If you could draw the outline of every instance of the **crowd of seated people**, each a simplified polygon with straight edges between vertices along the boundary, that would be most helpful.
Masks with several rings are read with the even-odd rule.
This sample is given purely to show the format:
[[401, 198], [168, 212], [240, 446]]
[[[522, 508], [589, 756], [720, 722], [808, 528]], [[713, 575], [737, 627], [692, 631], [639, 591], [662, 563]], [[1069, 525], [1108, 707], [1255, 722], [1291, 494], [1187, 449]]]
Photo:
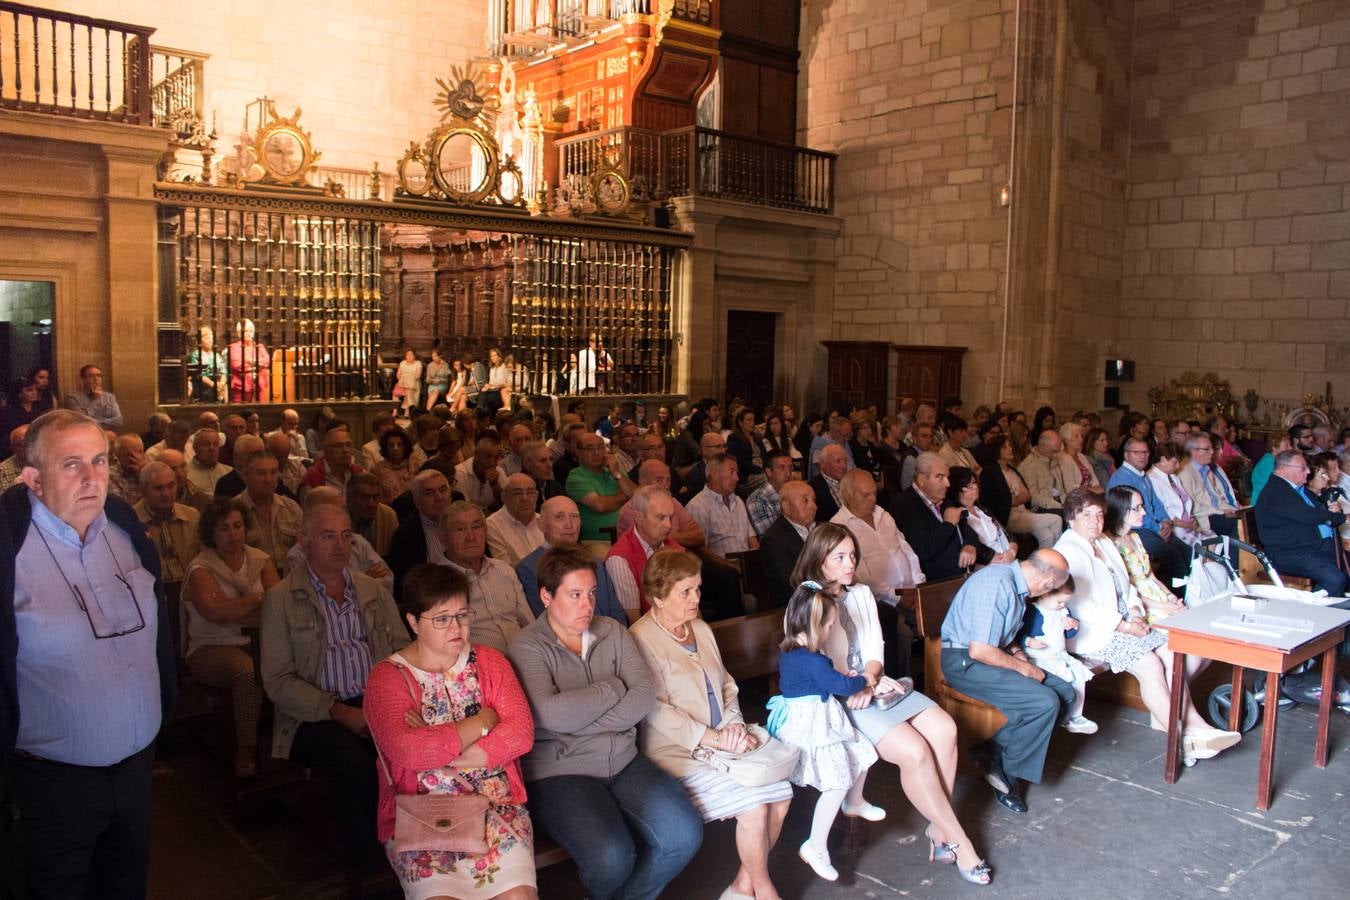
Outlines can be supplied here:
[[[167, 635], [193, 682], [229, 690], [238, 779], [258, 775], [259, 716], [271, 702], [270, 751], [325, 775], [333, 820], [353, 866], [391, 867], [409, 896], [468, 895], [487, 867], [495, 897], [535, 897], [535, 830], [568, 850], [590, 897], [655, 897], [698, 851], [704, 822], [735, 818], [740, 867], [723, 898], [777, 897], [767, 866], [796, 784], [815, 784], [809, 771], [747, 787], [708, 763], [714, 752], [739, 754], [758, 746], [708, 623], [787, 605], [805, 583], [822, 618], [817, 652], [858, 685], [839, 699], [849, 727], [899, 770], [903, 792], [928, 822], [929, 857], [982, 884], [993, 875], [951, 808], [958, 748], [953, 720], [914, 686], [914, 616], [898, 592], [928, 582], [968, 577], [944, 628], [943, 672], [954, 687], [1003, 708], [1009, 723], [972, 753], [1005, 808], [1025, 811], [1021, 781], [1037, 782], [1054, 725], [1089, 734], [1080, 690], [1037, 667], [1023, 648], [1044, 649], [1043, 632], [1023, 633], [1028, 597], [1052, 595], [1036, 628], [1073, 621], [1059, 649], [1135, 677], [1157, 728], [1168, 716], [1171, 657], [1153, 623], [1186, 607], [1171, 578], [1183, 572], [1196, 539], [1234, 533], [1241, 506], [1253, 495], [1262, 539], [1277, 567], [1337, 594], [1345, 590], [1343, 493], [1350, 481], [1327, 437], [1298, 427], [1269, 456], [1242, 470], [1230, 424], [1126, 420], [1116, 460], [1096, 415], [1037, 410], [1033, 422], [1002, 404], [977, 408], [968, 421], [955, 397], [937, 408], [905, 401], [891, 417], [869, 409], [797, 417], [790, 407], [698, 402], [683, 419], [666, 409], [650, 423], [617, 404], [589, 422], [582, 406], [553, 417], [511, 407], [511, 382], [473, 378], [436, 357], [425, 373], [434, 408], [412, 401], [377, 415], [364, 445], [355, 426], [323, 408], [306, 431], [291, 409], [265, 434], [256, 409], [204, 410], [190, 422], [156, 414], [144, 436], [128, 431], [97, 367], [87, 367], [71, 410], [42, 415], [40, 389], [22, 384], [4, 495], [7, 597], [27, 635], [23, 599], [59, 584], [81, 599], [122, 585], [143, 622], [103, 621], [82, 601], [95, 640], [128, 640], [153, 662], [139, 675], [147, 697], [165, 667], [155, 585], [183, 611], [181, 634]], [[399, 798], [423, 794], [486, 797], [486, 848], [414, 848], [400, 835]], [[139, 757], [160, 720], [145, 711], [141, 733], [117, 735], [118, 760], [62, 743], [59, 722], [20, 727], [5, 757], [91, 767]], [[1209, 728], [1183, 692], [1184, 754], [1189, 764], [1233, 746], [1239, 735]], [[818, 873], [834, 872], [815, 830], [801, 856]], [[878, 820], [885, 812], [841, 792], [843, 814]], [[107, 553], [80, 562], [77, 549], [90, 533], [108, 536]], [[65, 549], [28, 575], [23, 563], [59, 537]], [[19, 654], [20, 684], [34, 685], [37, 664]], [[27, 687], [12, 705], [41, 702], [40, 689]], [[749, 565], [759, 566], [758, 593], [747, 595]], [[999, 602], [976, 608], [974, 591]], [[48, 801], [33, 788], [20, 802]]]

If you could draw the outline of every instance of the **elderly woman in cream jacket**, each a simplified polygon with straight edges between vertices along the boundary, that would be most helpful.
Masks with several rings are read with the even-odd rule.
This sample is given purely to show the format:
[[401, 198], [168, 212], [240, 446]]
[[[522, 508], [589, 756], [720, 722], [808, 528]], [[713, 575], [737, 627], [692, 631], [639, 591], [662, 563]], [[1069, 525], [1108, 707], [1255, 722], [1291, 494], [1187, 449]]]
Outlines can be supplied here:
[[[1163, 732], [1170, 714], [1170, 675], [1174, 657], [1165, 647], [1166, 635], [1148, 626], [1145, 607], [1112, 540], [1104, 535], [1106, 501], [1099, 495], [1082, 487], [1070, 493], [1064, 506], [1068, 527], [1054, 548], [1066, 559], [1075, 589], [1068, 608], [1079, 623], [1078, 634], [1067, 641], [1067, 648], [1077, 656], [1104, 661], [1115, 674], [1126, 670], [1138, 680], [1141, 698], [1152, 715], [1152, 727]], [[1211, 757], [1237, 742], [1241, 735], [1211, 729], [1190, 701], [1189, 691], [1184, 689], [1180, 714], [1183, 724], [1183, 752], [1186, 765]], [[1135, 519], [1142, 520], [1142, 500], [1136, 501]]]
[[649, 559], [643, 574], [644, 589], [652, 608], [630, 628], [656, 684], [656, 703], [639, 732], [639, 748], [647, 757], [681, 782], [705, 822], [736, 817], [736, 842], [742, 863], [732, 884], [721, 894], [721, 900], [761, 900], [779, 897], [768, 873], [767, 856], [778, 838], [792, 795], [792, 786], [786, 780], [755, 788], [743, 786], [695, 756], [701, 748], [743, 752], [758, 745], [746, 726], [737, 699], [738, 687], [724, 667], [711, 628], [698, 617], [701, 579], [699, 559], [681, 550], [660, 550]]

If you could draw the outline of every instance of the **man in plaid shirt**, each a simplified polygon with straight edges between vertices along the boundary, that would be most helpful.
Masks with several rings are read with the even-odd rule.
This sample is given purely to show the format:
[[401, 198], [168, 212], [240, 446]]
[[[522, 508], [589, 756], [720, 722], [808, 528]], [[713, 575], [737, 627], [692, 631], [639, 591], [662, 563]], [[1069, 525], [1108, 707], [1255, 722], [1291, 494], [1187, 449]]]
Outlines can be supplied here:
[[791, 478], [793, 473], [791, 456], [787, 451], [774, 450], [765, 455], [764, 468], [767, 481], [747, 498], [746, 504], [750, 519], [757, 535], [762, 538], [768, 529], [781, 514], [779, 491]]

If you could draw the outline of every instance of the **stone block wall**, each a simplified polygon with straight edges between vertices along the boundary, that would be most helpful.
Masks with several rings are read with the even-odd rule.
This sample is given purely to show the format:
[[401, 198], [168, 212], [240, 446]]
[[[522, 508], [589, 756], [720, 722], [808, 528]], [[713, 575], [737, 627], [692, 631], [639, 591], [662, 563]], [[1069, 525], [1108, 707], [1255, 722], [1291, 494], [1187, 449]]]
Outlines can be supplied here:
[[1307, 391], [1321, 396], [1328, 382], [1341, 403], [1350, 395], [1350, 76], [1350, 4], [1340, 0], [1142, 0], [1136, 5], [1130, 126], [1132, 138], [1119, 350], [1136, 360], [1140, 378], [1126, 398], [1146, 406], [1144, 391], [1190, 370], [1219, 372], [1239, 394], [1252, 387], [1266, 398], [1299, 400]]
[[838, 153], [836, 212], [846, 223], [837, 244], [832, 338], [967, 346], [963, 390], [972, 397], [989, 398], [997, 389], [1007, 214], [999, 203], [999, 189], [1008, 179], [1012, 53], [1012, 0], [849, 0], [803, 0], [798, 98], [798, 142]]
[[411, 140], [421, 141], [440, 119], [433, 102], [437, 78], [448, 78], [451, 67], [485, 56], [487, 2], [436, 3], [429, 0], [333, 0], [319, 4], [257, 0], [180, 0], [171, 4], [155, 0], [52, 0], [40, 6], [157, 28], [152, 44], [211, 54], [205, 70], [206, 108], [219, 114], [217, 154], [227, 156], [242, 130], [245, 105], [265, 94], [275, 100], [278, 113], [288, 117], [298, 105], [303, 111], [301, 122], [312, 134], [314, 146], [324, 154], [318, 165], [367, 169], [378, 159], [382, 171], [391, 172]]

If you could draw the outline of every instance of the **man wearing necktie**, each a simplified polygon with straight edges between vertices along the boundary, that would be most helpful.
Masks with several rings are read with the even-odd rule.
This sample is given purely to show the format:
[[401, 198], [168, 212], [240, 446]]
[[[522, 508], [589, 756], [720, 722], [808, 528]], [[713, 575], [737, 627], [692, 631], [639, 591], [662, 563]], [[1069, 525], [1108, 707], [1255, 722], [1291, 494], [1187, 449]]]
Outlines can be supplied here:
[[1140, 438], [1130, 438], [1125, 443], [1123, 450], [1123, 462], [1110, 479], [1107, 489], [1121, 485], [1133, 488], [1142, 496], [1146, 508], [1144, 522], [1135, 531], [1149, 556], [1153, 572], [1170, 588], [1176, 579], [1184, 578], [1188, 572], [1189, 548], [1174, 534], [1166, 509], [1145, 473], [1150, 461], [1149, 445]]
[[1265, 550], [1276, 570], [1285, 575], [1296, 575], [1313, 579], [1315, 589], [1324, 589], [1332, 596], [1344, 595], [1347, 587], [1347, 576], [1336, 564], [1335, 531], [1346, 519], [1339, 500], [1324, 505], [1309, 495], [1305, 487], [1310, 467], [1298, 450], [1288, 450], [1276, 455], [1273, 476], [1262, 492], [1255, 507], [1256, 520]]
[[[1210, 435], [1202, 431], [1195, 431], [1187, 438], [1185, 446], [1189, 458], [1177, 476], [1183, 488], [1192, 498], [1194, 515], [1201, 527], [1217, 534], [1234, 538], [1238, 537], [1236, 511], [1239, 505], [1233, 488], [1225, 472], [1214, 461], [1215, 452]], [[1235, 548], [1229, 552], [1235, 565], [1237, 553]]]

